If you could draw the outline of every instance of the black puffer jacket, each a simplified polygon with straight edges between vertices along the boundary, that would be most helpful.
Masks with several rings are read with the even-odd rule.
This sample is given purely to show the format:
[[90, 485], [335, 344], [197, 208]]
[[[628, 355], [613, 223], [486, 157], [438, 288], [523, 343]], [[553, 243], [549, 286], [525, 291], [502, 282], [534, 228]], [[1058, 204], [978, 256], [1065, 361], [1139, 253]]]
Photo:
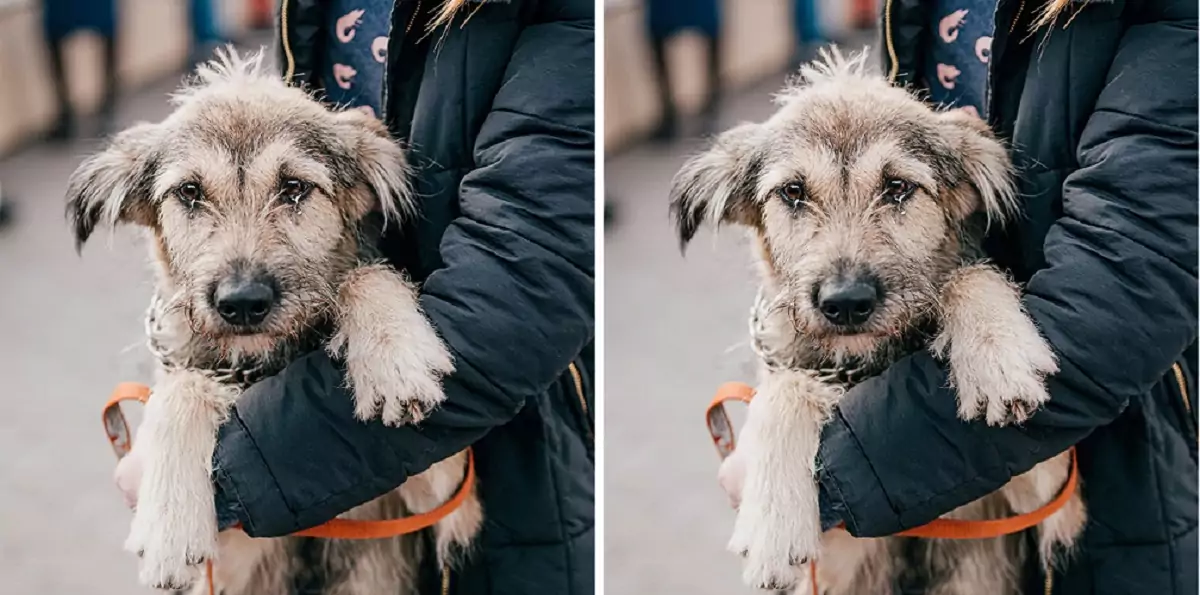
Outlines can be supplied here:
[[[1000, 0], [991, 61], [989, 122], [1014, 148], [1026, 218], [989, 242], [989, 253], [1025, 284], [1025, 305], [1060, 357], [1061, 372], [1050, 381], [1051, 403], [1022, 427], [995, 428], [959, 422], [945, 371], [928, 353], [913, 355], [848, 393], [825, 433], [820, 453], [823, 498], [857, 536], [880, 536], [917, 526], [994, 490], [1040, 462], [1076, 444], [1090, 518], [1077, 555], [1052, 580], [1055, 595], [1191, 595], [1197, 593], [1197, 349], [1197, 3], [1193, 0], [1091, 0], [1071, 5], [1056, 27], [1025, 38], [1037, 1]], [[920, 50], [931, 33], [923, 29], [922, 2], [888, 0], [884, 23], [886, 70], [900, 82], [922, 87]], [[1045, 592], [1040, 570], [1031, 566], [1028, 594]]]
[[[395, 9], [384, 104], [389, 127], [410, 145], [422, 215], [412, 227], [387, 232], [383, 247], [390, 259], [422, 282], [420, 304], [454, 354], [457, 371], [444, 383], [448, 401], [418, 427], [391, 428], [355, 421], [341, 366], [322, 353], [313, 353], [250, 389], [238, 403], [233, 419], [222, 428], [215, 460], [220, 517], [240, 521], [251, 536], [278, 536], [320, 523], [398, 486], [408, 477], [473, 444], [486, 519], [479, 546], [469, 563], [451, 577], [449, 594], [588, 594], [593, 590], [593, 455], [591, 439], [594, 243], [594, 12], [592, 0], [517, 0], [468, 4], [450, 26], [424, 37], [424, 15], [437, 4], [426, 0], [420, 16], [405, 36], [408, 10]], [[294, 82], [314, 85], [330, 18], [319, 0], [283, 0], [281, 61]]]

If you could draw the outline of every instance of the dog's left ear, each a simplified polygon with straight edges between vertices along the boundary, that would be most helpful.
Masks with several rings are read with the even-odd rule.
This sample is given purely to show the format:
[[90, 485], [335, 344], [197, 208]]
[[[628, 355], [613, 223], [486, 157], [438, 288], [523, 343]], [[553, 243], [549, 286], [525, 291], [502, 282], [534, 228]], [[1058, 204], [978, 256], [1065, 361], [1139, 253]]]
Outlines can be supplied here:
[[77, 251], [81, 249], [98, 224], [114, 225], [124, 222], [153, 227], [156, 219], [156, 210], [151, 196], [161, 148], [161, 127], [157, 124], [142, 123], [130, 128], [116, 135], [105, 150], [87, 159], [77, 168], [68, 181], [66, 215], [73, 228]]
[[391, 137], [386, 127], [381, 121], [361, 110], [352, 109], [335, 114], [338, 135], [348, 153], [349, 177], [367, 186], [376, 204], [359, 206], [363, 215], [377, 205], [387, 221], [403, 219], [416, 213], [416, 205], [410, 183], [410, 170], [404, 150]]
[[1006, 148], [994, 135], [985, 121], [963, 110], [955, 109], [937, 115], [945, 136], [962, 169], [963, 180], [973, 191], [961, 208], [964, 212], [959, 214], [964, 218], [972, 212], [981, 211], [985, 213], [989, 223], [997, 222], [1002, 224], [1013, 218], [1019, 210], [1013, 178], [1011, 162]]
[[759, 137], [762, 129], [759, 124], [747, 123], [728, 130], [717, 137], [710, 148], [688, 160], [674, 177], [670, 191], [670, 207], [682, 248], [690, 241], [703, 223], [708, 222], [715, 224], [730, 222], [753, 224], [757, 210], [754, 197], [757, 180], [763, 161]]

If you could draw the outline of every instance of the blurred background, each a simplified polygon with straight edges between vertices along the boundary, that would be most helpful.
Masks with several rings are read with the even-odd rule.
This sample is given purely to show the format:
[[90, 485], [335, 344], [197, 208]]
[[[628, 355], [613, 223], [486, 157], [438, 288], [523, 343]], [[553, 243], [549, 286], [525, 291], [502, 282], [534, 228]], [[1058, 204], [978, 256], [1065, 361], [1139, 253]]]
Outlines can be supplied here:
[[102, 137], [138, 121], [162, 119], [169, 111], [167, 97], [195, 61], [207, 57], [215, 46], [228, 42], [254, 48], [271, 43], [273, 0], [0, 0], [0, 206], [4, 219], [0, 225], [0, 407], [0, 554], [1, 593], [20, 595], [162, 593], [137, 587], [135, 560], [121, 549], [131, 518], [110, 478], [116, 463], [100, 422], [100, 409], [114, 384], [123, 380], [150, 381], [150, 362], [143, 344], [142, 316], [152, 290], [147, 250], [133, 230], [98, 234], [79, 257], [63, 215], [66, 180], [83, 157], [99, 149]]
[[[706, 137], [745, 121], [761, 121], [774, 112], [770, 97], [781, 88], [787, 75], [829, 41], [856, 51], [871, 45], [874, 55], [869, 62], [878, 66], [880, 0], [609, 0], [606, 6], [604, 122], [606, 198], [609, 218], [605, 231], [605, 476], [604, 495], [606, 592], [621, 594], [685, 593], [692, 595], [762, 593], [742, 586], [740, 560], [724, 550], [735, 517], [716, 481], [719, 461], [704, 424], [703, 412], [719, 383], [753, 380], [752, 354], [748, 347], [747, 317], [758, 283], [745, 234], [735, 228], [700, 232], [683, 257], [667, 213], [670, 180], [688, 156], [702, 148]], [[738, 424], [745, 412], [730, 408]]]

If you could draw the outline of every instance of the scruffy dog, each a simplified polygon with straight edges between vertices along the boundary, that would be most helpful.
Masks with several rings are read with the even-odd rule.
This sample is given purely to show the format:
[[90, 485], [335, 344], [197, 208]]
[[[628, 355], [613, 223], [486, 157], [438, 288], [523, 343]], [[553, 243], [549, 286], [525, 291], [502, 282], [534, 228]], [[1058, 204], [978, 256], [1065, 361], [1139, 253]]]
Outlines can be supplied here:
[[[853, 538], [840, 529], [821, 536], [814, 473], [820, 430], [846, 388], [905, 354], [925, 347], [947, 361], [964, 421], [983, 415], [990, 425], [1022, 421], [1048, 399], [1044, 378], [1057, 371], [1056, 358], [1023, 310], [1017, 288], [998, 270], [982, 262], [980, 245], [986, 225], [1012, 217], [1018, 210], [1006, 151], [978, 118], [958, 111], [939, 113], [865, 69], [865, 53], [845, 59], [836, 49], [800, 70], [800, 78], [777, 97], [778, 110], [767, 122], [743, 124], [720, 135], [709, 149], [687, 161], [672, 183], [672, 210], [684, 246], [702, 224], [736, 223], [748, 227], [757, 246], [763, 284], [751, 323], [762, 374], [737, 453], [744, 458], [746, 474], [730, 550], [745, 557], [744, 581], [760, 588], [786, 588], [808, 573], [805, 562], [821, 556], [819, 583], [827, 595], [889, 593], [901, 574], [924, 574], [929, 594], [1016, 594], [1024, 550], [1018, 538], [969, 541]], [[1071, 462], [1065, 453], [1016, 478], [998, 492], [954, 511], [953, 518], [982, 519], [1032, 511], [1053, 499], [1064, 485]], [[1046, 565], [1072, 544], [1084, 524], [1084, 506], [1076, 493], [1073, 502], [1038, 526], [1041, 558]]]
[[[230, 51], [197, 71], [197, 78], [174, 96], [175, 111], [161, 123], [137, 125], [117, 135], [107, 149], [84, 162], [69, 181], [68, 210], [80, 247], [100, 224], [134, 223], [147, 229], [157, 274], [155, 296], [147, 320], [149, 343], [160, 361], [137, 447], [144, 458], [144, 473], [126, 549], [141, 556], [140, 581], [158, 588], [184, 588], [198, 578], [197, 565], [215, 558], [217, 591], [229, 595], [287, 595], [299, 572], [321, 572], [329, 594], [411, 593], [423, 546], [415, 536], [369, 541], [318, 540], [318, 569], [303, 568], [297, 550], [312, 547], [298, 538], [252, 540], [238, 530], [217, 534], [210, 475], [217, 429], [244, 388], [256, 379], [277, 372], [299, 353], [320, 347], [345, 360], [359, 418], [380, 417], [389, 426], [417, 422], [443, 399], [440, 379], [454, 368], [450, 354], [420, 311], [414, 287], [373, 253], [373, 212], [393, 220], [414, 215], [405, 156], [380, 122], [358, 110], [335, 112], [268, 72], [260, 53], [245, 59]], [[431, 510], [454, 495], [465, 475], [465, 453], [459, 453], [406, 482], [396, 491], [346, 514], [355, 519], [378, 519]], [[434, 527], [436, 554], [444, 564], [466, 549], [481, 525], [482, 511], [474, 493], [465, 504]]]

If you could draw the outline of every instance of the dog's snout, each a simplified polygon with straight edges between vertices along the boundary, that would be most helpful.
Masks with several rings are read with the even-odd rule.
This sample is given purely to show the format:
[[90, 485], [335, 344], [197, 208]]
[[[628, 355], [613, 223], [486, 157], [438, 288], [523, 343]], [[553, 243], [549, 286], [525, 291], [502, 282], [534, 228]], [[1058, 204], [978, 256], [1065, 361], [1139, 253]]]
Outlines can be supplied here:
[[817, 305], [823, 316], [832, 323], [839, 326], [851, 326], [865, 323], [874, 311], [880, 298], [877, 284], [866, 278], [832, 280], [822, 284], [817, 293]]
[[217, 284], [213, 296], [214, 305], [221, 318], [230, 324], [237, 326], [253, 326], [262, 323], [276, 303], [277, 296], [273, 281], [264, 275], [240, 275], [236, 274], [225, 278]]

